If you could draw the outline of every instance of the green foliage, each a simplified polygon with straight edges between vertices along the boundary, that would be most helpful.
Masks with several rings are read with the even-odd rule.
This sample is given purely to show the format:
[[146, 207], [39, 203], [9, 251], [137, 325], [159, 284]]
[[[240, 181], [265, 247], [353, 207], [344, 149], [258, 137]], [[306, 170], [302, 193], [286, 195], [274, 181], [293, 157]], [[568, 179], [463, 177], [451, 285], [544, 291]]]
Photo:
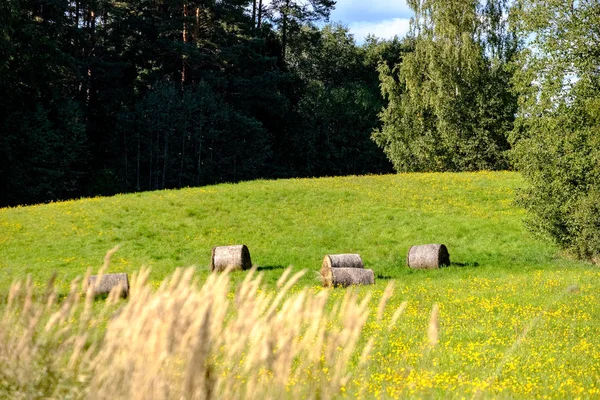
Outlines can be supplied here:
[[600, 262], [600, 195], [596, 190], [580, 197], [574, 208], [572, 227], [571, 233], [574, 238], [574, 246], [578, 254], [584, 257], [591, 258], [596, 262]]
[[600, 186], [600, 79], [598, 72], [600, 57], [595, 42], [599, 31], [600, 7], [597, 2], [578, 2], [573, 4], [555, 1], [548, 2], [520, 1], [513, 17], [519, 21], [520, 35], [529, 38], [528, 48], [521, 53], [516, 65], [515, 86], [519, 94], [519, 113], [511, 139], [514, 144], [513, 156], [517, 167], [521, 170], [528, 184], [520, 194], [519, 201], [528, 211], [528, 225], [535, 232], [550, 238], [562, 247], [580, 257], [597, 259], [600, 254], [598, 239], [600, 228], [596, 203]]
[[16, 110], [3, 122], [7, 133], [0, 141], [0, 147], [5, 151], [4, 166], [9, 174], [5, 177], [9, 192], [5, 192], [1, 197], [5, 201], [35, 202], [50, 198], [67, 198], [75, 196], [87, 171], [87, 145], [83, 120], [76, 104], [68, 100], [52, 104], [48, 110], [38, 103], [33, 111]]
[[328, 173], [338, 175], [359, 174], [389, 170], [388, 162], [383, 155], [369, 139], [369, 133], [377, 123], [376, 118], [378, 107], [381, 103], [378, 95], [361, 84], [347, 84], [342, 87], [330, 87], [318, 82], [311, 82], [306, 91], [307, 95], [303, 99], [299, 105], [299, 113], [306, 117], [303, 124], [306, 134], [298, 138], [298, 142], [293, 145], [299, 149], [304, 149], [309, 162], [306, 166], [309, 175], [323, 175]]
[[516, 105], [515, 97], [510, 93], [508, 83], [510, 75], [505, 68], [515, 49], [515, 39], [508, 30], [502, 14], [506, 11], [506, 1], [489, 1], [482, 5], [472, 0], [457, 0], [441, 2], [409, 2], [415, 14], [411, 24], [411, 34], [406, 40], [406, 46], [413, 49], [398, 65], [380, 64], [381, 91], [388, 101], [388, 106], [379, 114], [384, 126], [373, 133], [373, 139], [383, 149], [398, 171], [461, 171], [491, 169], [503, 169], [508, 166], [504, 153], [508, 148], [507, 133], [511, 128]]
[[378, 78], [375, 72], [378, 58], [370, 55], [379, 44], [373, 43], [369, 46], [357, 47], [347, 28], [337, 25], [328, 25], [319, 31], [313, 28], [306, 28], [302, 34], [313, 39], [304, 41], [302, 47], [291, 47], [288, 61], [302, 80], [305, 87], [303, 96], [298, 103], [297, 110], [300, 121], [297, 131], [293, 131], [290, 152], [294, 154], [294, 163], [304, 170], [308, 176], [358, 174], [392, 171], [382, 152], [370, 141], [370, 132], [379, 125], [377, 114], [383, 103], [378, 87]]
[[194, 87], [188, 85], [183, 89], [178, 85], [159, 85], [141, 99], [130, 123], [123, 126], [123, 134], [128, 141], [135, 143], [137, 152], [131, 152], [130, 157], [132, 167], [128, 179], [135, 183], [136, 190], [159, 189], [207, 184], [216, 180], [223, 181], [232, 181], [248, 179], [258, 176], [264, 168], [270, 150], [266, 132], [258, 121], [235, 110], [206, 84], [201, 84]]
[[[61, 43], [70, 37], [65, 25], [66, 4], [60, 3], [50, 3], [43, 7], [41, 3], [4, 2], [0, 8], [0, 80], [0, 189], [0, 204], [11, 204], [36, 202], [51, 198], [65, 198], [77, 195], [87, 168], [88, 149], [84, 118], [80, 104], [72, 99], [70, 89], [76, 75], [76, 64]], [[26, 5], [30, 7], [30, 13], [25, 12]]]
[[268, 10], [269, 17], [279, 28], [282, 46], [282, 56], [284, 63], [287, 61], [287, 45], [290, 38], [294, 39], [294, 37], [302, 28], [306, 24], [310, 25], [319, 20], [328, 20], [331, 11], [336, 4], [336, 0], [310, 0], [306, 1], [290, 0], [274, 0], [269, 3]]
[[249, 15], [250, 0], [220, 1], [179, 0], [151, 2], [144, 0], [73, 0], [66, 2], [13, 1], [0, 4], [0, 157], [0, 206], [26, 204], [101, 194], [172, 188], [260, 178], [346, 174], [390, 171], [389, 163], [368, 137], [378, 123], [376, 114], [384, 104], [378, 89], [375, 51], [358, 47], [345, 28], [315, 27], [313, 23], [327, 18], [335, 2], [330, 0], [269, 2], [262, 5], [260, 18]]

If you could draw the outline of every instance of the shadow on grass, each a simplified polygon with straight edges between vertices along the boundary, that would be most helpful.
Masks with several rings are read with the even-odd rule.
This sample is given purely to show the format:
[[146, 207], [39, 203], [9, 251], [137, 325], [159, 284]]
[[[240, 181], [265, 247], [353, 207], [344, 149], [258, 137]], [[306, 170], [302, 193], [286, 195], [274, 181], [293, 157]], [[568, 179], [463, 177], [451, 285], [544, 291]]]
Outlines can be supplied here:
[[464, 263], [458, 262], [451, 262], [450, 265], [452, 267], [478, 267], [480, 263], [476, 262], [468, 262]]
[[276, 265], [274, 266], [259, 266], [257, 267], [257, 271], [269, 271], [273, 270], [284, 269], [285, 267], [281, 265]]

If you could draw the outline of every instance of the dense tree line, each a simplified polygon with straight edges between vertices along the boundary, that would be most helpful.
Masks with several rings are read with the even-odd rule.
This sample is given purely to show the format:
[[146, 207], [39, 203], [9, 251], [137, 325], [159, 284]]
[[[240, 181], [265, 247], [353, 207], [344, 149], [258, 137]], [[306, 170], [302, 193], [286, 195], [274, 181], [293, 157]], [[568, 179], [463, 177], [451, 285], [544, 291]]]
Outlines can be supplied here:
[[519, 202], [528, 210], [529, 227], [580, 257], [600, 260], [600, 6], [596, 0], [455, 0], [433, 1], [407, 0], [414, 13], [406, 38], [382, 41], [372, 37], [359, 46], [344, 26], [324, 24], [336, 2], [332, 0], [122, 0], [7, 0], [0, 2], [0, 206], [22, 204], [100, 194], [171, 188], [259, 178], [356, 174], [396, 171], [454, 171], [515, 168], [522, 171], [528, 186], [519, 194]]
[[383, 103], [375, 71], [379, 60], [396, 56], [385, 48], [389, 44], [370, 41], [368, 45], [358, 47], [346, 29], [340, 26], [315, 27], [314, 22], [326, 20], [334, 4], [333, 0], [276, 1], [265, 4], [258, 0], [8, 0], [0, 5], [0, 206], [22, 204], [100, 194], [180, 187], [259, 178], [391, 172], [391, 165], [368, 136], [379, 123], [377, 114]]
[[523, 174], [528, 184], [519, 196], [519, 201], [528, 211], [528, 225], [534, 232], [550, 238], [562, 248], [577, 256], [600, 262], [600, 3], [596, 0], [568, 1], [549, 1], [519, 0], [512, 15], [521, 38], [528, 42], [515, 63], [514, 87], [519, 96], [519, 109], [516, 122], [510, 140], [514, 147], [512, 153], [515, 164]]

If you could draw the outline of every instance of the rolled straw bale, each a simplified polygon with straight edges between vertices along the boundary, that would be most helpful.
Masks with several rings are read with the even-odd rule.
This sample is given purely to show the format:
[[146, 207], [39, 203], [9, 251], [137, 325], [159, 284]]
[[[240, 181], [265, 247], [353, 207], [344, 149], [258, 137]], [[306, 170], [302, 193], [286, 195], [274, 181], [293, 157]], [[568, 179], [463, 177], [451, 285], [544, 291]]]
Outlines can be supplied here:
[[407, 264], [410, 268], [423, 269], [435, 269], [445, 265], [450, 265], [450, 257], [447, 248], [444, 244], [426, 244], [422, 245], [412, 246], [409, 250], [407, 257]]
[[374, 284], [374, 274], [371, 269], [353, 268], [343, 268], [331, 268], [327, 269], [323, 268], [321, 271], [321, 275], [323, 286], [326, 287], [340, 286], [345, 287], [352, 285], [365, 285]]
[[364, 265], [362, 259], [359, 254], [336, 254], [332, 255], [325, 255], [322, 263], [322, 267], [321, 271], [322, 275], [328, 273], [327, 271], [332, 268], [359, 268], [363, 269]]
[[246, 245], [233, 245], [231, 246], [217, 246], [212, 249], [211, 258], [211, 263], [210, 267], [211, 271], [221, 272], [230, 267], [234, 270], [246, 270], [252, 267], [251, 257], [248, 249]]
[[98, 276], [90, 276], [88, 281], [88, 285], [94, 287], [94, 295], [109, 294], [114, 287], [121, 285], [121, 291], [120, 296], [124, 298], [128, 297], [129, 290], [129, 286], [128, 277], [127, 273], [118, 273], [114, 274], [108, 274], [102, 275], [100, 282], [97, 282]]
[[[369, 279], [368, 273], [352, 272], [348, 273], [341, 271], [334, 275], [333, 269], [356, 269], [357, 271], [364, 270], [364, 265], [362, 259], [359, 254], [334, 254], [332, 255], [325, 255], [322, 264], [321, 273], [323, 284], [326, 287], [341, 285], [342, 286], [347, 286], [353, 284], [360, 284], [361, 279], [368, 283]], [[339, 283], [336, 279], [335, 276], [339, 278]]]

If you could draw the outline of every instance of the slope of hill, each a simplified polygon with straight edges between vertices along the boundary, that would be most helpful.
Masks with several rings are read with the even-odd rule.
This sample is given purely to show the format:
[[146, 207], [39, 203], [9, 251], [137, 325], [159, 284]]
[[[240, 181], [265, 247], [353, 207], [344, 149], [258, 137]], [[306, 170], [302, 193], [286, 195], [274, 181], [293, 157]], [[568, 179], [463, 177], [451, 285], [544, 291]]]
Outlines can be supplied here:
[[[381, 277], [406, 279], [412, 273], [404, 267], [406, 254], [410, 245], [426, 243], [444, 243], [448, 246], [454, 266], [438, 274], [478, 274], [482, 271], [518, 271], [540, 268], [559, 268], [571, 262], [555, 258], [556, 249], [531, 237], [522, 226], [523, 211], [513, 205], [514, 191], [521, 182], [518, 174], [506, 172], [494, 173], [483, 172], [466, 174], [417, 174], [247, 182], [234, 185], [224, 185], [86, 199], [19, 208], [0, 209], [0, 270], [3, 278], [0, 288], [5, 288], [12, 279], [30, 274], [38, 281], [44, 281], [55, 271], [63, 283], [85, 273], [87, 266], [98, 268], [107, 250], [117, 245], [121, 246], [112, 263], [112, 271], [131, 272], [145, 265], [152, 268], [151, 279], [159, 281], [177, 267], [196, 265], [201, 273], [207, 271], [212, 246], [240, 243], [246, 244], [251, 252], [253, 263], [269, 273], [291, 265], [298, 269], [318, 270], [324, 254], [352, 252], [360, 253], [368, 267]], [[317, 283], [316, 274], [307, 274], [304, 284]]]

